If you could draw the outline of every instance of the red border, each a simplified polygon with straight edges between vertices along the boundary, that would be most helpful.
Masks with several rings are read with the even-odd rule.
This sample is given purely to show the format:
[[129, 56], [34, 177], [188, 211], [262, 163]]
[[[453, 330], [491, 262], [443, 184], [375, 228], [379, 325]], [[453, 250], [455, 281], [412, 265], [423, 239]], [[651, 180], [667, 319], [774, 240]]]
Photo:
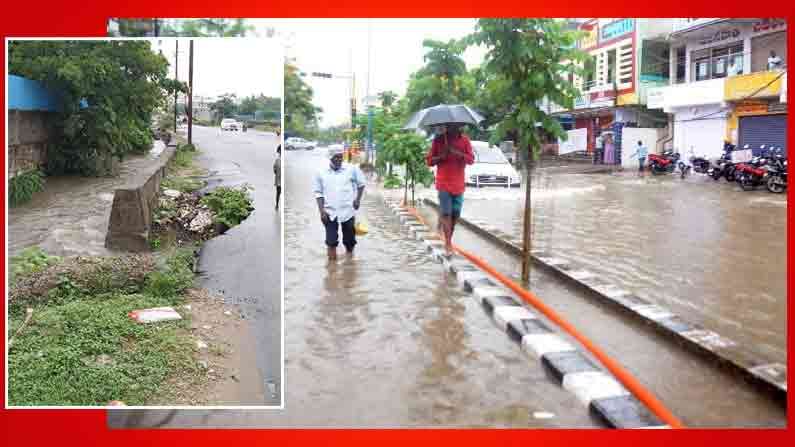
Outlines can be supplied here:
[[[652, 17], [711, 16], [718, 9], [725, 14], [735, 17], [752, 17], [762, 9], [790, 19], [795, 11], [791, 2], [782, 0], [763, 5], [743, 0], [724, 0], [717, 4], [712, 0], [689, 0], [686, 5], [673, 2], [639, 2], [635, 0], [614, 0], [610, 2], [543, 2], [533, 3], [522, 0], [481, 2], [470, 0], [436, 0], [409, 0], [377, 3], [370, 0], [345, 0], [335, 3], [319, 0], [273, 0], [269, 1], [231, 0], [222, 2], [207, 0], [174, 0], [167, 2], [148, 0], [109, 2], [102, 0], [82, 0], [63, 2], [5, 2], [0, 20], [3, 37], [40, 36], [104, 36], [107, 17], [490, 17], [542, 16], [547, 17], [588, 17], [625, 16]], [[736, 445], [792, 445], [790, 430], [690, 430], [680, 433], [666, 431], [642, 432], [551, 430], [544, 431], [526, 430], [365, 430], [275, 430], [261, 431], [251, 430], [223, 431], [213, 430], [111, 431], [106, 428], [104, 410], [45, 410], [0, 410], [1, 443], [8, 446], [45, 445], [72, 446], [101, 445], [125, 446], [186, 444], [195, 446], [263, 443], [274, 445], [301, 443], [354, 446], [392, 445], [404, 447], [408, 443], [424, 442], [442, 445], [479, 446], [493, 444], [526, 446], [530, 443], [556, 446], [590, 444], [623, 446], [685, 444]], [[788, 307], [788, 346], [792, 346], [793, 305]], [[795, 125], [789, 127], [790, 157], [795, 153]], [[788, 30], [789, 49], [795, 47], [793, 33]], [[788, 301], [793, 291], [788, 269]], [[788, 227], [788, 258], [793, 243]], [[788, 219], [793, 219], [793, 207], [787, 207]], [[4, 394], [4, 379], [0, 385], [0, 393]], [[789, 65], [795, 59], [790, 50]], [[787, 198], [792, 200], [794, 193], [790, 190]], [[790, 414], [788, 418], [791, 426], [794, 417]], [[5, 198], [5, 183], [1, 189]], [[5, 62], [4, 51], [0, 61]]]

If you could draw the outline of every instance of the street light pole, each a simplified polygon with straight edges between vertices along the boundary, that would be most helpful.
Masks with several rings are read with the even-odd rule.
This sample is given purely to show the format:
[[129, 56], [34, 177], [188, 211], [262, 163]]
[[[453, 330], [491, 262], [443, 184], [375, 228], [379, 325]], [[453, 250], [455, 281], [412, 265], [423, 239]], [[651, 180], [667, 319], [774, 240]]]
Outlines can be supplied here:
[[370, 96], [371, 60], [372, 19], [368, 19], [368, 44], [367, 67], [366, 102], [366, 105], [368, 113], [367, 136], [366, 156], [365, 158], [367, 163], [370, 163], [371, 159], [372, 141], [372, 107], [370, 103]]
[[[177, 128], [177, 109], [178, 91], [175, 91], [174, 98], [174, 131], [176, 134]], [[179, 53], [178, 40], [175, 40], [176, 47], [175, 62], [175, 80], [178, 81], [178, 67]]]
[[188, 144], [192, 144], [192, 135], [193, 113], [192, 103], [193, 89], [193, 40], [189, 40], [189, 57], [188, 100], [187, 117], [188, 115]]

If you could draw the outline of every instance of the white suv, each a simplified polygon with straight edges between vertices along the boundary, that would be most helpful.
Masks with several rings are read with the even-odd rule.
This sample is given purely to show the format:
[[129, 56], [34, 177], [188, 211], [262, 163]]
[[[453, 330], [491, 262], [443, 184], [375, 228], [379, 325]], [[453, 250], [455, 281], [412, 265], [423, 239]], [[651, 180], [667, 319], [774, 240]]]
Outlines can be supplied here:
[[285, 140], [285, 146], [286, 150], [294, 150], [299, 149], [312, 150], [317, 146], [314, 142], [306, 140], [302, 138], [296, 137], [292, 137]]
[[232, 119], [223, 119], [221, 122], [221, 130], [224, 131], [236, 131], [240, 130], [240, 126], [238, 122], [236, 120]]

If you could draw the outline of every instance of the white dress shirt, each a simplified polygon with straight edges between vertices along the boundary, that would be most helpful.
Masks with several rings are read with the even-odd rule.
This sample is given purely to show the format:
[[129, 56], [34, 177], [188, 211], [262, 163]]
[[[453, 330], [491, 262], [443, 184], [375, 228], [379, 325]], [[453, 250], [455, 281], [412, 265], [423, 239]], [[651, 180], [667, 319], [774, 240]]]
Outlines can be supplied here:
[[314, 180], [314, 188], [315, 198], [324, 198], [324, 209], [331, 220], [337, 219], [340, 224], [354, 217], [355, 213], [353, 203], [357, 196], [358, 189], [365, 186], [364, 176], [358, 167], [344, 162], [337, 171], [327, 167], [316, 174]]

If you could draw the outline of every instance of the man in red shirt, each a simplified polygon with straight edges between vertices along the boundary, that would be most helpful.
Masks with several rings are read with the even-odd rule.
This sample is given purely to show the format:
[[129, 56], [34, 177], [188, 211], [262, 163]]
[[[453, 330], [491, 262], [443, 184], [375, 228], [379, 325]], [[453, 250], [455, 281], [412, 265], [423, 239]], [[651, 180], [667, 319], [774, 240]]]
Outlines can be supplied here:
[[474, 163], [474, 156], [470, 141], [460, 130], [460, 125], [454, 124], [449, 124], [438, 127], [430, 150], [426, 156], [428, 166], [437, 166], [436, 179], [436, 187], [438, 192], [440, 215], [439, 220], [445, 239], [445, 247], [447, 256], [452, 255], [452, 237], [455, 225], [461, 214], [463, 203], [463, 195], [465, 188], [465, 165]]

